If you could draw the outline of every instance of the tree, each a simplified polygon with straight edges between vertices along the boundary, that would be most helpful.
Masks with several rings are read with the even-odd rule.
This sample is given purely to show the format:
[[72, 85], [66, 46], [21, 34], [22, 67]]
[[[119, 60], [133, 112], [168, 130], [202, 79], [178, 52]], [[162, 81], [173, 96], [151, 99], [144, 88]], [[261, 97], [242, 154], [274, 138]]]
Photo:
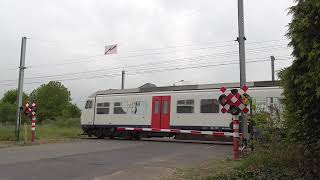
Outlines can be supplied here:
[[[1, 102], [12, 104], [16, 104], [17, 102], [17, 89], [12, 89], [14, 90], [10, 90], [6, 92], [1, 100]], [[28, 100], [28, 96], [27, 94], [23, 92], [23, 103], [27, 101]]]
[[320, 175], [320, 171], [319, 167], [320, 161], [320, 92], [320, 0], [296, 0], [297, 4], [289, 9], [293, 17], [292, 21], [289, 25], [289, 30], [287, 35], [291, 40], [289, 45], [293, 47], [293, 52], [292, 54], [295, 58], [292, 65], [280, 72], [281, 84], [284, 89], [284, 101], [286, 108], [286, 122], [289, 138], [294, 141], [303, 145], [304, 150], [308, 165], [305, 167], [311, 175], [315, 176]]
[[0, 122], [2, 123], [6, 122], [7, 123], [14, 123], [16, 119], [16, 105], [2, 102], [0, 102]]
[[[15, 122], [16, 118], [17, 99], [17, 91], [18, 90], [14, 89], [6, 92], [3, 97], [0, 101], [0, 122], [13, 123]], [[25, 93], [23, 93], [23, 103], [27, 101], [28, 99], [28, 95]], [[23, 116], [22, 119], [24, 121], [26, 120]]]
[[45, 119], [50, 119], [54, 120], [58, 117], [62, 116], [64, 110], [69, 104], [70, 99], [71, 101], [70, 93], [66, 87], [59, 82], [54, 81], [50, 81], [48, 84], [44, 84], [35, 90], [30, 94], [30, 98], [31, 100], [36, 102], [38, 108], [37, 113], [38, 116], [40, 121], [47, 120]]
[[71, 118], [79, 118], [81, 116], [81, 112], [80, 108], [76, 106], [76, 104], [69, 103], [65, 108], [62, 113], [63, 118], [64, 117]]

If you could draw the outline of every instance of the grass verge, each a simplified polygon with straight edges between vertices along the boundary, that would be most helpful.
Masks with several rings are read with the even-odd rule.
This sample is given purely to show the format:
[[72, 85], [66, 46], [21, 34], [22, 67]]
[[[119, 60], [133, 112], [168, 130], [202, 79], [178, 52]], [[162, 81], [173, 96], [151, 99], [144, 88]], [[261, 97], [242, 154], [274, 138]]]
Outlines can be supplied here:
[[234, 161], [231, 159], [228, 159], [224, 160], [210, 160], [194, 167], [188, 168], [177, 168], [173, 174], [172, 176], [160, 178], [163, 180], [192, 180], [207, 179], [207, 178], [215, 176], [219, 174], [226, 174], [236, 168], [240, 167], [240, 161]]
[[253, 152], [249, 154], [246, 158], [236, 161], [229, 159], [221, 161], [215, 161], [207, 162], [197, 167], [182, 169], [176, 169], [175, 173], [172, 176], [164, 178], [170, 180], [176, 179], [205, 180], [286, 180], [297, 179], [301, 180], [306, 179], [313, 179], [301, 173], [304, 167], [302, 163], [303, 159], [300, 148], [296, 146], [285, 144], [276, 143], [271, 145], [265, 146], [262, 145]]
[[[82, 129], [80, 127], [80, 120], [77, 118], [70, 119], [61, 119], [57, 121], [46, 122], [36, 126], [36, 136], [35, 143], [37, 144], [50, 143], [66, 141], [78, 139], [82, 133]], [[20, 142], [15, 142], [15, 126], [7, 124], [5, 125], [0, 125], [0, 144], [31, 144], [31, 127], [30, 122], [25, 129], [24, 123], [21, 125], [20, 134]], [[27, 141], [25, 142], [26, 137], [27, 137]]]

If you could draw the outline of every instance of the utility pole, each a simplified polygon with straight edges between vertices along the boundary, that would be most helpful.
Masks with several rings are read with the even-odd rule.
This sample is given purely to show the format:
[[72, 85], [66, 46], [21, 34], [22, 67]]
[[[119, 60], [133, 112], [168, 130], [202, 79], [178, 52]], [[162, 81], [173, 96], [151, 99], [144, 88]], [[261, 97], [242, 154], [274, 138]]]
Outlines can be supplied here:
[[271, 60], [271, 71], [272, 75], [271, 73], [272, 77], [272, 81], [275, 81], [275, 72], [274, 65], [275, 57], [274, 56], [270, 56]]
[[[274, 65], [275, 57], [274, 56], [270, 56], [271, 62], [271, 69], [272, 81], [275, 81], [275, 74]], [[270, 106], [270, 110], [272, 114], [273, 108], [272, 110], [273, 102], [273, 97], [270, 98], [270, 104], [271, 102]]]
[[[239, 43], [239, 53], [240, 73], [240, 88], [246, 85], [246, 70], [245, 65], [246, 67], [245, 60], [245, 41], [246, 39], [244, 33], [244, 9], [243, 0], [238, 0], [238, 26], [239, 36], [237, 39], [237, 40]], [[248, 122], [246, 117], [242, 112], [241, 116], [242, 126], [242, 131], [244, 139], [248, 139], [249, 134], [248, 133]]]
[[22, 36], [21, 48], [20, 62], [19, 71], [19, 78], [17, 96], [17, 100], [18, 100], [17, 104], [16, 121], [16, 131], [15, 129], [16, 136], [16, 140], [19, 141], [19, 137], [21, 120], [21, 112], [23, 96], [23, 89], [24, 73], [24, 69], [26, 69], [25, 64], [26, 45], [26, 43], [27, 38]]
[[125, 79], [125, 72], [126, 71], [122, 70], [122, 78], [121, 89], [124, 89], [124, 85], [125, 81], [124, 83]]

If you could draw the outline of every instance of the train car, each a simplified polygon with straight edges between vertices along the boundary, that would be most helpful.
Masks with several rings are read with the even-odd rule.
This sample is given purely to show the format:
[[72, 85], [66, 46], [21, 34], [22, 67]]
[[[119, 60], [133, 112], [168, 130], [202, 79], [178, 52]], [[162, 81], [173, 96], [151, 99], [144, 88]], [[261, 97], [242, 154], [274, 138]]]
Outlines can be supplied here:
[[[198, 134], [218, 134], [226, 135], [232, 131], [231, 126], [232, 119], [231, 115], [221, 113], [221, 105], [219, 105], [218, 99], [221, 94], [220, 87], [224, 86], [230, 88], [235, 88], [239, 87], [239, 83], [230, 83], [226, 84], [215, 84], [195, 85], [156, 87], [152, 85], [148, 84], [139, 88], [114, 90], [99, 91], [90, 96], [87, 100], [81, 118], [81, 125], [84, 133], [90, 136], [95, 136], [99, 138], [128, 136], [138, 139], [141, 137], [171, 137], [181, 133]], [[248, 93], [259, 102], [264, 101], [270, 97], [281, 98], [282, 89], [277, 86], [275, 82], [252, 82], [246, 84], [250, 87]]]

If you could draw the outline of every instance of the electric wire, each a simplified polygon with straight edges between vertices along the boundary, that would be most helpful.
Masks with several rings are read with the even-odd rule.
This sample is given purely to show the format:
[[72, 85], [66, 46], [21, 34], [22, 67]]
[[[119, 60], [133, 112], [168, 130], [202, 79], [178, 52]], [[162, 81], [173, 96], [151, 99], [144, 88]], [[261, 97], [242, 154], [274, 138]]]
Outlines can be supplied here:
[[[151, 70], [150, 69], [142, 71], [138, 71], [130, 73], [127, 73], [127, 75], [135, 75], [149, 73], [157, 72], [172, 71], [188, 69], [203, 68], [215, 67], [220, 66], [231, 65], [235, 65], [240, 63], [238, 62], [227, 62], [229, 63], [209, 64], [193, 66], [177, 67], [173, 67], [165, 69]], [[79, 80], [92, 79], [108, 77], [113, 77], [122, 76], [119, 74], [106, 74], [102, 75], [98, 75], [87, 77], [79, 77], [60, 79], [55, 79], [55, 81], [66, 81]], [[27, 82], [24, 84], [35, 84], [44, 83], [48, 81], [49, 80], [44, 80], [40, 81], [35, 81]], [[270, 61], [269, 59], [267, 60], [256, 60], [248, 61], [245, 63], [250, 63], [263, 62]], [[2, 84], [2, 86], [12, 86], [15, 84]]]
[[[24, 79], [30, 79], [43, 78], [47, 77], [48, 78], [58, 76], [76, 75], [79, 74], [86, 74], [91, 73], [89, 72], [95, 73], [99, 71], [108, 71], [111, 69], [114, 71], [121, 68], [121, 69], [125, 68], [134, 67], [142, 67], [147, 65], [151, 66], [150, 65], [160, 64], [161, 65], [165, 63], [170, 63], [170, 65], [174, 65], [171, 63], [176, 62], [180, 62], [185, 63], [189, 61], [184, 61], [187, 59], [185, 58], [180, 58], [178, 59], [170, 59], [167, 61], [153, 62], [145, 64], [141, 64], [128, 66], [122, 66], [114, 67], [107, 69], [100, 69], [96, 70], [79, 72], [73, 73], [67, 73], [55, 75], [50, 75], [26, 78]], [[195, 60], [199, 60], [199, 58], [210, 57], [216, 57], [220, 54], [214, 54], [212, 55], [197, 56], [189, 58], [188, 59], [192, 61]], [[12, 79], [13, 80], [4, 80], [0, 81], [2, 83], [4, 82], [17, 81]], [[252, 53], [256, 53], [258, 51], [249, 51], [248, 54]], [[157, 66], [154, 68], [160, 68], [163, 66]], [[263, 50], [267, 50], [268, 52], [268, 48]], [[224, 53], [222, 54], [219, 55], [225, 55]]]
[[[67, 59], [69, 58], [63, 58], [58, 62], [51, 65], [58, 65], [60, 66], [64, 65], [68, 65], [82, 63], [92, 62], [92, 59], [95, 58], [99, 57], [103, 57], [106, 56], [102, 54], [99, 54], [95, 55], [88, 56], [84, 57], [74, 58]], [[168, 53], [169, 52], [153, 52], [155, 53], [144, 54], [140, 54], [128, 56], [116, 57], [115, 59], [131, 58], [135, 57], [152, 55], [156, 55]], [[191, 49], [191, 51], [197, 50], [201, 50], [213, 48], [218, 48], [222, 47], [235, 46], [235, 44], [229, 44], [231, 45], [226, 45], [214, 46], [204, 47]], [[258, 44], [272, 42], [277, 42], [285, 40], [286, 39], [281, 39], [279, 40], [260, 41], [256, 41], [247, 43], [248, 45], [253, 44]], [[36, 68], [50, 65], [51, 64], [45, 63], [47, 64], [32, 64], [27, 67], [29, 67]], [[8, 68], [6, 69], [1, 69], [2, 71], [5, 70], [15, 70], [19, 68]], [[51, 42], [50, 40], [40, 40], [42, 41], [46, 41]], [[222, 41], [225, 42], [233, 42], [231, 41]], [[220, 42], [211, 42], [214, 43], [222, 43]], [[155, 50], [158, 48], [155, 48], [151, 50]], [[84, 61], [78, 61], [80, 60], [86, 60]], [[30, 39], [35, 39], [33, 38], [27, 38]], [[260, 47], [263, 48], [267, 48], [265, 47]], [[269, 46], [267, 47], [271, 47], [273, 46]], [[140, 52], [142, 51], [144, 50], [140, 50]], [[177, 52], [175, 51], [174, 51], [175, 53]], [[173, 47], [175, 46], [170, 46]], [[98, 60], [100, 59], [95, 59]]]
[[[165, 63], [170, 63], [171, 66], [173, 63], [174, 62], [180, 62], [185, 63], [189, 61], [186, 61], [186, 58], [178, 58], [179, 59], [170, 59], [166, 61], [155, 62], [140, 64], [128, 66], [124, 66], [112, 67], [108, 69], [102, 69], [87, 71], [78, 72], [74, 73], [65, 73], [57, 75], [35, 76], [37, 77], [24, 78], [27, 80], [28, 79], [44, 78], [47, 77], [61, 76], [74, 75], [86, 73], [85, 74], [92, 72], [95, 73], [93, 72], [103, 71], [116, 70], [120, 68], [122, 69], [126, 68], [135, 67], [140, 67], [148, 65], [150, 66], [150, 65], [152, 66], [160, 64], [161, 65]], [[222, 54], [215, 54], [191, 57], [192, 58], [187, 58], [188, 59], [192, 61], [195, 60], [199, 60], [199, 58], [204, 58], [204, 57], [208, 58], [213, 57], [217, 57], [217, 55], [225, 55], [225, 53], [220, 53]], [[16, 81], [14, 80], [2, 80], [1, 82]], [[248, 53], [256, 53], [256, 51], [251, 52], [250, 50]], [[161, 67], [156, 67], [159, 68]], [[264, 50], [266, 50], [265, 48]]]

